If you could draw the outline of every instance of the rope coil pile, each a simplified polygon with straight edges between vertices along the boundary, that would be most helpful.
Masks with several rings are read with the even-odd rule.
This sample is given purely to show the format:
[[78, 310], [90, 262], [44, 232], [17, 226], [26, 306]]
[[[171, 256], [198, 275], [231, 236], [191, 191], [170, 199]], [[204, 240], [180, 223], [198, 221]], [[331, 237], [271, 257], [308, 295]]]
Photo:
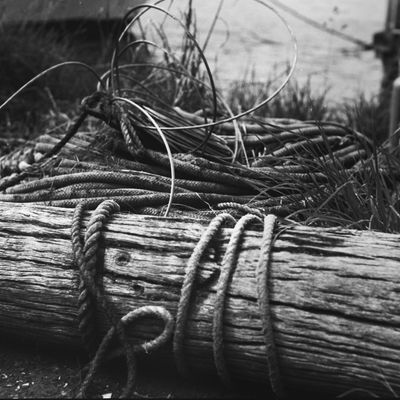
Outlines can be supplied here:
[[[103, 200], [115, 199], [124, 211], [155, 215], [164, 215], [166, 208], [170, 206], [170, 216], [212, 217], [221, 212], [229, 211], [238, 217], [237, 206], [241, 205], [258, 209], [265, 214], [272, 213], [283, 216], [320, 203], [324, 198], [324, 183], [328, 181], [330, 168], [340, 169], [343, 175], [356, 173], [357, 167], [369, 154], [368, 142], [364, 137], [353, 134], [346, 128], [331, 124], [327, 126], [301, 122], [269, 126], [268, 119], [249, 126], [243, 140], [251, 166], [246, 166], [241, 163], [226, 163], [192, 154], [172, 153], [174, 176], [172, 180], [170, 158], [162, 152], [143, 146], [137, 128], [121, 125], [122, 136], [117, 130], [110, 127], [100, 127], [98, 131], [71, 133], [80, 126], [75, 122], [62, 140], [60, 134], [51, 136], [45, 135], [13, 152], [0, 156], [0, 201], [38, 203], [60, 207], [74, 207], [84, 199], [88, 208], [95, 209]], [[227, 126], [222, 126], [220, 137], [231, 150], [236, 144]]]

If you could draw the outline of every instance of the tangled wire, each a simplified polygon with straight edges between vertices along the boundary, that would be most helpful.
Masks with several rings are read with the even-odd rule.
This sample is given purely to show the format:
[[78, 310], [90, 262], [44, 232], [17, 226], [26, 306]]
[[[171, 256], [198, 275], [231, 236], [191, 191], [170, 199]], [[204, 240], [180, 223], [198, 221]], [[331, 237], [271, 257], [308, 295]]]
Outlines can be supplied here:
[[[256, 118], [250, 116], [253, 111], [265, 105], [282, 90], [292, 75], [297, 56], [297, 47], [292, 31], [278, 12], [266, 3], [256, 0], [272, 11], [285, 23], [293, 43], [294, 55], [289, 73], [275, 92], [252, 108], [235, 115], [217, 90], [202, 47], [195, 38], [196, 31], [191, 2], [183, 21], [159, 6], [162, 1], [135, 7], [125, 16], [126, 25], [116, 43], [109, 68], [101, 77], [90, 67], [82, 63], [72, 61], [54, 66], [31, 80], [2, 105], [0, 109], [40, 76], [62, 66], [79, 65], [89, 69], [98, 81], [97, 91], [83, 100], [80, 113], [65, 132], [42, 137], [0, 157], [0, 201], [43, 203], [53, 206], [74, 207], [84, 198], [88, 207], [94, 208], [106, 199], [115, 199], [125, 211], [156, 215], [185, 216], [208, 218], [227, 211], [239, 216], [245, 208], [303, 220], [310, 218], [310, 210], [319, 210], [326, 205], [331, 206], [331, 197], [341, 186], [352, 180], [357, 182], [365, 160], [370, 160], [372, 155], [371, 143], [365, 136], [347, 127], [327, 122]], [[185, 51], [181, 59], [168, 49], [146, 39], [125, 42], [127, 33], [147, 11], [160, 12], [180, 25], [185, 33], [183, 46]], [[149, 45], [163, 51], [164, 59], [162, 63], [121, 64], [122, 58], [128, 51]], [[79, 131], [88, 117], [104, 122], [90, 132]], [[170, 88], [174, 95], [169, 101], [156, 90], [154, 81], [160, 87]], [[183, 110], [194, 96], [202, 108], [196, 112]], [[141, 80], [137, 78], [139, 68], [147, 70]], [[202, 63], [205, 67], [206, 75], [200, 73]]]
[[[79, 132], [67, 142], [55, 136], [41, 136], [33, 143], [5, 156], [0, 159], [3, 177], [0, 181], [0, 201], [41, 203], [61, 207], [74, 207], [84, 199], [88, 207], [94, 208], [106, 199], [115, 199], [125, 211], [156, 215], [188, 215], [196, 217], [211, 217], [222, 212], [231, 211], [235, 213], [244, 207], [255, 208], [264, 213], [274, 213], [284, 216], [304, 208], [315, 206], [324, 195], [324, 185], [329, 181], [329, 171], [334, 168], [342, 174], [354, 174], [359, 163], [368, 156], [368, 142], [364, 137], [355, 135], [346, 128], [332, 124], [324, 125], [300, 122], [271, 126], [270, 121], [260, 121], [256, 124], [247, 125], [248, 133], [243, 140], [250, 166], [239, 163], [218, 162], [211, 154], [202, 157], [191, 154], [173, 153], [173, 170], [175, 175], [172, 180], [170, 157], [157, 149], [157, 142], [153, 148], [143, 146], [144, 128], [117, 106], [112, 113], [103, 113], [100, 118], [107, 121], [111, 127], [102, 127], [99, 132]], [[228, 150], [233, 151], [236, 144], [233, 134], [233, 125], [226, 123], [220, 127], [219, 139], [223, 141]], [[99, 115], [100, 105], [94, 110], [86, 107], [84, 113]], [[77, 130], [77, 124], [73, 124], [67, 137], [72, 136], [71, 132]], [[96, 92], [85, 104], [98, 97]], [[107, 95], [102, 95], [101, 100], [108, 99]], [[61, 147], [59, 152], [54, 151], [55, 147]]]

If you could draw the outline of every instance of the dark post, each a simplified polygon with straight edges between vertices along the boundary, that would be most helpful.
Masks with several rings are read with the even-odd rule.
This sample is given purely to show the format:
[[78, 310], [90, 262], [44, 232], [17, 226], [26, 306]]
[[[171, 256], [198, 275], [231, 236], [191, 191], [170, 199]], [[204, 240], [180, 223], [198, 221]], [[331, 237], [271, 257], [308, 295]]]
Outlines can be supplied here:
[[387, 104], [389, 100], [393, 81], [398, 77], [399, 73], [398, 63], [399, 49], [400, 18], [400, 13], [399, 0], [388, 0], [388, 6], [385, 26], [385, 30], [380, 32], [375, 33], [373, 39], [375, 51], [378, 57], [382, 60], [384, 76], [383, 75], [381, 90], [382, 101]]
[[387, 31], [391, 31], [393, 32], [399, 29], [400, 18], [399, 1], [397, 0], [388, 0], [388, 9], [386, 23], [386, 29]]
[[[400, 38], [400, 0], [388, 0], [387, 16], [386, 17], [385, 30], [380, 32], [375, 33], [373, 40], [376, 54], [382, 60], [383, 72], [383, 78], [381, 83], [380, 102], [383, 107], [390, 110], [389, 135], [392, 135], [398, 126], [400, 114], [400, 110], [398, 110], [400, 103], [400, 80], [395, 79], [399, 77]], [[396, 145], [394, 136], [391, 138], [392, 145]]]

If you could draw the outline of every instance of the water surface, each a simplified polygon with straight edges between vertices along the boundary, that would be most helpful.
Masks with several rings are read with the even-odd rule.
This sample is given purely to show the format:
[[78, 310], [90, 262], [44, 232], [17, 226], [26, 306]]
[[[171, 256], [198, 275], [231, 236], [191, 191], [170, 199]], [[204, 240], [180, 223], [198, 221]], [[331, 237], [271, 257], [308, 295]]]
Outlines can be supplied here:
[[[282, 22], [272, 11], [253, 0], [225, 0], [220, 16], [208, 45], [206, 53], [220, 86], [227, 87], [231, 82], [254, 74], [254, 79], [264, 81], [272, 77], [283, 74], [293, 56], [292, 44], [287, 30]], [[382, 73], [381, 64], [372, 51], [364, 51], [356, 45], [316, 29], [277, 8], [287, 21], [296, 36], [298, 44], [298, 64], [294, 75], [296, 80], [303, 82], [310, 77], [314, 90], [322, 91], [329, 87], [328, 97], [332, 101], [341, 101], [345, 98], [353, 98], [361, 91], [369, 95], [377, 93]], [[280, 0], [284, 4], [313, 19], [330, 27], [354, 36], [366, 42], [371, 42], [373, 33], [383, 29], [387, 4], [385, 0]], [[199, 42], [203, 43], [219, 4], [218, 0], [193, 0], [197, 18]], [[184, 33], [177, 23], [165, 22], [165, 29], [172, 47], [178, 47]], [[187, 0], [176, 0], [171, 7], [171, 12], [177, 15], [187, 4]], [[156, 22], [161, 20], [161, 15], [152, 11], [149, 17]]]

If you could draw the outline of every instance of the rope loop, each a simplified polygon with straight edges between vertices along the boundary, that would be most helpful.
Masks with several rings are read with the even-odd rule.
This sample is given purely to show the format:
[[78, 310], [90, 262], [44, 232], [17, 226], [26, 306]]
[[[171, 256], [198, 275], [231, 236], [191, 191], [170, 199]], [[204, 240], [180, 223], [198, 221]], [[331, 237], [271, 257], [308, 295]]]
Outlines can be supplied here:
[[[157, 349], [166, 343], [171, 337], [173, 330], [173, 317], [164, 307], [154, 306], [144, 306], [131, 311], [121, 318], [115, 326], [112, 326], [103, 338], [89, 367], [89, 370], [80, 388], [77, 398], [83, 398], [87, 397], [87, 392], [106, 354], [108, 348], [113, 338], [118, 336], [123, 347], [128, 369], [127, 374], [127, 382], [120, 398], [131, 398], [134, 387], [136, 378], [137, 366], [137, 360], [136, 355], [143, 352], [147, 354]], [[156, 338], [135, 346], [131, 345], [128, 340], [126, 330], [131, 323], [135, 320], [146, 316], [152, 316], [163, 320], [164, 324], [164, 329]]]
[[228, 386], [232, 386], [232, 380], [228, 371], [224, 354], [223, 319], [224, 315], [225, 303], [228, 287], [233, 275], [236, 266], [237, 250], [247, 225], [255, 221], [260, 222], [260, 217], [250, 214], [246, 214], [238, 221], [233, 229], [222, 264], [221, 273], [217, 285], [217, 292], [214, 311], [212, 329], [214, 362], [220, 379]]
[[143, 317], [150, 316], [160, 319], [164, 322], [164, 329], [155, 339], [147, 341], [142, 344], [134, 346], [135, 353], [140, 353], [142, 352], [148, 354], [156, 350], [166, 343], [171, 337], [174, 329], [174, 322], [173, 318], [171, 314], [166, 308], [157, 306], [144, 306], [131, 311], [120, 319], [123, 326], [127, 326], [135, 320]]
[[[106, 200], [99, 205], [91, 215], [83, 242], [81, 238], [82, 223], [85, 206], [84, 202], [79, 203], [75, 209], [71, 229], [71, 239], [75, 262], [78, 266], [80, 279], [79, 286], [78, 309], [78, 327], [89, 353], [94, 354], [88, 371], [77, 395], [78, 399], [87, 397], [87, 392], [106, 354], [112, 340], [116, 336], [122, 346], [127, 365], [127, 381], [121, 397], [131, 397], [135, 385], [136, 369], [136, 354], [141, 352], [148, 353], [157, 349], [168, 341], [172, 335], [173, 329], [173, 317], [164, 307], [146, 306], [134, 310], [119, 319], [101, 291], [97, 276], [100, 271], [98, 252], [102, 228], [109, 217], [120, 210], [119, 206], [114, 200]], [[130, 344], [126, 330], [133, 321], [144, 316], [152, 316], [163, 320], [164, 324], [163, 330], [156, 338], [135, 346]], [[95, 315], [97, 306], [101, 307], [105, 313], [111, 326], [96, 348], [97, 339]]]
[[95, 320], [96, 306], [100, 304], [105, 310], [112, 325], [113, 317], [108, 311], [104, 297], [101, 295], [100, 290], [96, 281], [98, 269], [98, 258], [97, 256], [101, 234], [101, 230], [105, 222], [112, 213], [119, 211], [119, 206], [114, 200], [106, 200], [97, 207], [90, 218], [83, 243], [81, 239], [82, 222], [85, 206], [85, 202], [80, 202], [75, 209], [71, 229], [71, 238], [74, 257], [75, 262], [79, 270], [79, 275], [80, 279], [78, 288], [79, 292], [78, 299], [78, 328], [80, 332], [85, 346], [89, 354], [93, 354], [97, 344], [98, 340], [96, 333], [96, 322]]
[[203, 233], [192, 254], [188, 261], [182, 286], [176, 317], [176, 325], [173, 340], [173, 348], [176, 366], [180, 374], [187, 377], [189, 370], [185, 358], [183, 349], [184, 343], [184, 338], [186, 323], [187, 322], [191, 296], [193, 291], [197, 270], [200, 264], [202, 257], [213, 240], [225, 222], [235, 222], [234, 218], [229, 213], [222, 213], [213, 218], [205, 232]]
[[260, 250], [260, 257], [256, 269], [258, 304], [262, 323], [262, 327], [266, 349], [266, 357], [268, 368], [268, 375], [271, 388], [278, 398], [284, 398], [285, 396], [279, 364], [278, 355], [275, 342], [271, 311], [269, 299], [270, 299], [270, 294], [268, 286], [271, 259], [271, 255], [273, 240], [273, 234], [277, 219], [275, 215], [270, 214], [264, 217], [263, 224], [264, 225], [262, 243]]
[[[249, 213], [241, 217], [232, 230], [231, 236], [223, 259], [219, 277], [216, 288], [216, 295], [212, 326], [212, 342], [214, 363], [219, 377], [227, 386], [233, 386], [233, 381], [229, 372], [225, 356], [224, 323], [224, 314], [229, 285], [233, 277], [237, 262], [238, 250], [244, 234], [248, 226], [252, 223], [262, 223], [264, 227], [259, 260], [255, 271], [257, 286], [257, 300], [265, 345], [267, 367], [270, 387], [278, 398], [285, 397], [280, 370], [277, 350], [274, 339], [272, 319], [269, 296], [268, 281], [274, 230], [277, 219], [276, 215], [260, 215], [261, 211], [256, 213]], [[197, 244], [187, 264], [183, 281], [176, 319], [176, 327], [173, 340], [174, 357], [179, 372], [183, 375], [187, 375], [188, 369], [185, 359], [183, 349], [184, 337], [191, 297], [193, 296], [193, 288], [197, 270], [202, 257], [219, 230], [226, 221], [235, 221], [229, 213], [221, 213], [212, 220]]]

